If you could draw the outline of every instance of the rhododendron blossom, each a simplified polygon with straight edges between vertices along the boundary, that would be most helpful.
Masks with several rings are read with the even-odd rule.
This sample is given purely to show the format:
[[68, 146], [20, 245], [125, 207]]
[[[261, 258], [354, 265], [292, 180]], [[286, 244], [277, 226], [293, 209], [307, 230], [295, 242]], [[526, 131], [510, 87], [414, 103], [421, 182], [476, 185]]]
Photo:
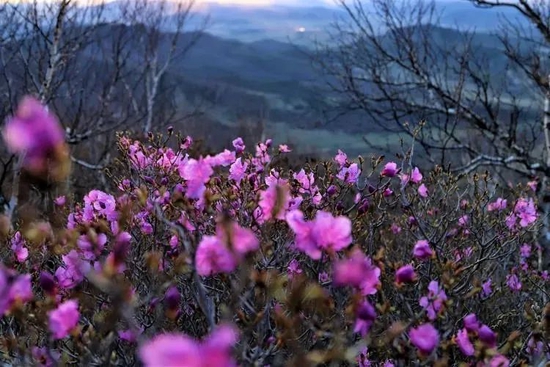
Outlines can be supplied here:
[[169, 366], [204, 367], [218, 366], [221, 367], [236, 367], [236, 363], [231, 356], [231, 349], [237, 341], [237, 334], [234, 328], [226, 325], [222, 325], [215, 329], [209, 337], [204, 342], [198, 342], [185, 335], [177, 334], [162, 334], [158, 335], [140, 347], [139, 352], [140, 358], [146, 367]]
[[353, 183], [351, 184], [357, 183], [358, 180], [361, 173], [361, 169], [359, 167], [355, 162], [348, 167], [343, 167], [340, 171], [337, 176], [337, 178], [346, 182], [347, 183]]
[[458, 333], [456, 337], [456, 342], [462, 353], [466, 356], [471, 356], [473, 355], [475, 351], [474, 347], [472, 343], [469, 339], [468, 332], [466, 329], [461, 329]]
[[384, 167], [382, 171], [381, 172], [381, 176], [390, 177], [390, 178], [396, 176], [398, 173], [399, 172], [397, 164], [394, 162], [388, 162]]
[[69, 334], [78, 324], [80, 316], [78, 309], [78, 302], [74, 300], [69, 300], [59, 305], [56, 309], [49, 312], [49, 328], [55, 339], [62, 339], [69, 335]]
[[380, 279], [381, 270], [377, 267], [373, 265], [371, 259], [367, 257], [358, 250], [355, 250], [352, 254], [349, 259], [339, 261], [334, 264], [334, 283], [337, 285], [349, 285], [358, 288], [363, 295], [370, 295], [375, 294], [380, 283], [379, 277]]
[[4, 140], [9, 150], [14, 153], [24, 156], [23, 164], [30, 170], [37, 173], [42, 172], [46, 169], [46, 160], [57, 150], [65, 146], [65, 134], [61, 126], [55, 117], [37, 100], [32, 97], [28, 96], [22, 99], [14, 116], [7, 121], [2, 132]]
[[424, 240], [419, 240], [415, 245], [413, 251], [413, 255], [417, 258], [421, 260], [425, 260], [433, 256], [434, 255], [433, 251], [430, 246], [428, 241]]
[[443, 288], [438, 285], [440, 284], [436, 281], [431, 281], [428, 287], [429, 292], [427, 296], [425, 296], [420, 299], [419, 304], [425, 309], [427, 313], [427, 317], [432, 321], [436, 319], [438, 313], [440, 312], [444, 305], [445, 301], [447, 301], [447, 296]]
[[365, 301], [359, 304], [356, 311], [356, 319], [354, 327], [354, 332], [359, 334], [364, 337], [369, 331], [377, 316], [375, 309], [369, 302]]
[[403, 266], [398, 269], [397, 270], [395, 275], [396, 281], [397, 284], [410, 283], [415, 281], [417, 277], [413, 266], [409, 264]]
[[437, 330], [432, 324], [428, 323], [419, 326], [410, 330], [409, 335], [412, 343], [422, 354], [427, 355], [431, 354], [437, 347], [439, 343], [440, 338]]
[[198, 246], [195, 258], [195, 264], [198, 274], [204, 276], [213, 275], [219, 273], [228, 273], [233, 271], [236, 267], [239, 261], [248, 253], [257, 250], [259, 246], [259, 242], [252, 231], [242, 228], [236, 223], [218, 224], [216, 232], [216, 236], [204, 236]]
[[303, 213], [298, 210], [292, 210], [286, 216], [286, 221], [295, 234], [295, 244], [297, 249], [304, 252], [314, 260], [320, 259], [323, 251], [332, 251], [336, 252], [345, 248], [352, 242], [351, 231], [351, 222], [348, 218], [341, 216], [336, 218], [330, 213], [322, 211], [318, 211], [313, 221], [305, 221]]

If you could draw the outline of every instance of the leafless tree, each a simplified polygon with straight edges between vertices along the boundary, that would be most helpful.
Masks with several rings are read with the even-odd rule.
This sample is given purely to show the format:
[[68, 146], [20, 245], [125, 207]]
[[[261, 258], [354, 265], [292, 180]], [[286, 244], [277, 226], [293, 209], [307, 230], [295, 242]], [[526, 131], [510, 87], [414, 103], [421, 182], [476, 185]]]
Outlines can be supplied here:
[[[145, 0], [136, 0], [122, 3], [120, 10], [121, 18], [125, 24], [132, 26], [132, 30], [136, 38], [134, 42], [135, 70], [142, 78], [143, 83], [140, 94], [130, 93], [129, 96], [132, 100], [132, 104], [138, 112], [142, 105], [144, 109], [144, 118], [141, 125], [142, 131], [146, 134], [152, 130], [155, 124], [155, 113], [155, 105], [162, 96], [160, 88], [162, 80], [175, 61], [180, 60], [199, 38], [201, 32], [194, 32], [183, 37], [183, 30], [189, 20], [194, 3], [193, 0], [187, 2], [179, 1], [163, 1], [152, 2]], [[162, 123], [169, 124], [165, 119]], [[203, 26], [197, 30], [202, 31]]]
[[[531, 7], [532, 1], [511, 1], [506, 5], [501, 1], [474, 1], [478, 6], [514, 6], [536, 27], [523, 27], [521, 37], [517, 36], [521, 28], [511, 21], [504, 21], [499, 33], [500, 44], [483, 44], [474, 32], [464, 29], [453, 30], [442, 27], [435, 2], [419, 0], [404, 1], [374, 0], [370, 2], [341, 0], [341, 6], [346, 12], [346, 18], [336, 24], [331, 44], [318, 49], [316, 61], [329, 76], [330, 86], [343, 98], [345, 111], [362, 111], [382, 130], [391, 133], [413, 135], [432, 163], [443, 164], [452, 162], [456, 171], [469, 172], [478, 168], [490, 166], [517, 172], [523, 175], [550, 174], [549, 153], [544, 151], [542, 116], [544, 98], [548, 91], [547, 73], [550, 63], [541, 60], [539, 52], [548, 48], [548, 2], [540, 1]], [[419, 133], [414, 127], [420, 120], [423, 126]]]
[[[185, 54], [195, 43], [205, 26], [200, 27], [189, 34], [184, 34], [189, 28], [188, 21], [192, 14], [193, 1], [166, 1], [125, 0], [114, 3], [92, 1], [60, 0], [45, 3], [34, 0], [5, 3], [0, 6], [0, 92], [4, 102], [0, 108], [0, 119], [10, 115], [22, 95], [33, 94], [55, 111], [66, 130], [67, 141], [72, 147], [71, 158], [78, 172], [73, 178], [84, 177], [81, 173], [92, 170], [100, 174], [92, 175], [107, 184], [103, 171], [110, 161], [116, 146], [115, 131], [129, 128], [146, 133], [161, 126], [160, 116], [165, 124], [172, 124], [183, 116], [176, 103], [166, 103], [169, 97], [163, 83], [169, 72], [179, 72]], [[12, 202], [18, 195], [18, 166], [12, 157], [2, 153], [2, 165], [13, 174], [2, 174], [3, 183], [13, 176], [10, 187]]]
[[[491, 35], [475, 33], [467, 29], [442, 27], [435, 2], [428, 0], [375, 0], [367, 2], [359, 0], [339, 0], [347, 16], [336, 24], [331, 44], [318, 48], [316, 62], [328, 75], [328, 83], [344, 103], [339, 107], [344, 111], [362, 111], [379, 130], [391, 134], [409, 136], [424, 154], [415, 153], [415, 159], [425, 158], [433, 164], [449, 165], [453, 171], [466, 173], [481, 169], [489, 169], [494, 173], [518, 177], [541, 178], [540, 195], [546, 222], [542, 243], [550, 241], [550, 195], [546, 194], [550, 175], [550, 85], [550, 2], [546, 0], [469, 0], [473, 6], [488, 8], [513, 8], [524, 22], [502, 16], [501, 26]], [[370, 143], [368, 132], [364, 139]]]

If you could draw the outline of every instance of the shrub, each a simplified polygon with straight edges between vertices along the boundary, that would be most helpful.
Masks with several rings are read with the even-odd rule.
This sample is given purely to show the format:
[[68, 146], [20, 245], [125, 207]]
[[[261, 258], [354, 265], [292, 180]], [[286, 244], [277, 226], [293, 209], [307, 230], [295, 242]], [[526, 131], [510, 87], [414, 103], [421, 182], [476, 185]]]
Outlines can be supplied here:
[[168, 137], [153, 136], [145, 143], [119, 136], [120, 159], [112, 177], [118, 187], [118, 192], [90, 191], [81, 201], [58, 197], [52, 216], [10, 227], [8, 218], [2, 218], [2, 235], [7, 245], [0, 250], [5, 263], [0, 273], [2, 361], [13, 364], [154, 365], [218, 366], [249, 365], [394, 365], [486, 363], [492, 366], [536, 363], [548, 353], [548, 273], [540, 267], [540, 249], [537, 244], [538, 215], [530, 186], [491, 189], [495, 182], [487, 173], [456, 177], [439, 167], [423, 172], [410, 164], [411, 156], [398, 156], [400, 162], [384, 162], [382, 157], [352, 161], [340, 150], [333, 160], [304, 165], [301, 170], [292, 170], [283, 163], [287, 149], [274, 147], [270, 140], [258, 144], [250, 154], [240, 138], [220, 154], [203, 156], [193, 150], [193, 140], [168, 133]]

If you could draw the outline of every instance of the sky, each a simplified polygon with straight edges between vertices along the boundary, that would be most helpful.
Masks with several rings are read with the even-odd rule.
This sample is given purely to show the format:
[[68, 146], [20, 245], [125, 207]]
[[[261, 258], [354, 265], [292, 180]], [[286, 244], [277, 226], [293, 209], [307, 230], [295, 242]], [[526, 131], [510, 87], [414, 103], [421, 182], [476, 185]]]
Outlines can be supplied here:
[[[233, 5], [256, 6], [260, 6], [285, 5], [307, 5], [312, 2], [308, 0], [195, 0], [198, 4], [205, 3], [215, 3], [225, 5]], [[323, 4], [330, 5], [334, 4], [334, 0], [318, 0], [315, 2]], [[14, 3], [23, 2], [26, 0], [0, 0], [0, 2], [9, 3]], [[76, 0], [84, 3], [88, 3], [92, 1], [100, 2], [102, 0]], [[51, 2], [56, 0], [37, 0], [40, 2]]]

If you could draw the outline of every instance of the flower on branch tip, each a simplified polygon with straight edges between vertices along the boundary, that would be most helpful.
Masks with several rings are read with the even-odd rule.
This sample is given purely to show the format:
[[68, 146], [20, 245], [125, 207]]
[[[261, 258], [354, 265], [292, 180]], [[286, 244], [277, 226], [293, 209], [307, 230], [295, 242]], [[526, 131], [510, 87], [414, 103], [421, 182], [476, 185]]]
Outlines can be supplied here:
[[[58, 167], [71, 163], [67, 155], [67, 146], [65, 142], [65, 134], [61, 126], [53, 114], [48, 112], [47, 108], [38, 101], [34, 97], [26, 96], [21, 101], [14, 116], [7, 121], [2, 132], [5, 143], [10, 151], [23, 157], [23, 164], [26, 169], [35, 174], [39, 174], [48, 172], [48, 161], [54, 161]], [[57, 173], [69, 173], [61, 171]], [[55, 177], [61, 179], [64, 177]]]
[[335, 262], [334, 267], [334, 283], [338, 286], [344, 286], [348, 285], [356, 288], [360, 290], [362, 295], [371, 295], [377, 293], [377, 288], [380, 284], [380, 279], [381, 269], [372, 264], [371, 259], [363, 254], [359, 249], [355, 249], [349, 258]]
[[146, 367], [169, 366], [204, 367], [209, 367], [213, 366], [222, 367], [236, 367], [236, 364], [231, 355], [231, 351], [237, 340], [238, 336], [235, 328], [228, 325], [223, 325], [217, 327], [203, 342], [197, 341], [185, 335], [171, 333], [158, 335], [144, 344], [139, 349], [138, 354], [143, 363]]
[[399, 170], [397, 164], [394, 162], [388, 162], [386, 164], [381, 172], [381, 176], [387, 177], [391, 177], [389, 178], [396, 176], [399, 172]]
[[395, 276], [395, 280], [396, 284], [400, 285], [406, 283], [411, 283], [417, 280], [417, 275], [414, 268], [411, 264], [408, 264], [403, 266], [396, 270]]
[[295, 234], [295, 245], [297, 249], [305, 253], [311, 258], [315, 260], [320, 260], [323, 251], [329, 251], [336, 252], [345, 248], [352, 242], [351, 229], [351, 222], [349, 218], [343, 216], [335, 217], [330, 212], [318, 211], [314, 220], [310, 221], [305, 221], [303, 212], [299, 210], [292, 210], [286, 214], [286, 221]]
[[259, 241], [251, 230], [240, 227], [236, 222], [229, 223], [218, 223], [215, 236], [204, 236], [198, 246], [195, 256], [195, 264], [198, 274], [202, 276], [208, 276], [220, 273], [228, 273], [233, 271], [245, 255], [258, 249], [259, 247]]
[[456, 343], [464, 356], [470, 356], [474, 355], [475, 351], [474, 346], [470, 340], [469, 338], [468, 331], [465, 329], [461, 329], [454, 338]]
[[49, 328], [55, 339], [62, 339], [69, 335], [69, 334], [78, 324], [80, 316], [78, 309], [78, 302], [74, 300], [69, 300], [59, 305], [56, 309], [51, 311], [48, 313], [49, 321]]
[[433, 321], [437, 318], [437, 314], [443, 309], [444, 304], [447, 300], [447, 296], [443, 288], [438, 285], [440, 284], [436, 281], [430, 281], [428, 288], [428, 295], [420, 298], [419, 303], [422, 307], [426, 310], [428, 319]]
[[439, 333], [435, 327], [431, 323], [427, 323], [419, 326], [410, 330], [409, 334], [411, 342], [419, 351], [421, 354], [426, 356], [432, 353], [437, 347], [439, 343]]
[[367, 301], [363, 301], [357, 306], [356, 311], [356, 318], [354, 328], [354, 332], [359, 334], [363, 337], [368, 333], [377, 316], [376, 309]]
[[426, 240], [421, 240], [417, 241], [414, 247], [413, 252], [414, 257], [421, 260], [426, 260], [434, 256], [434, 253], [430, 246], [428, 241]]

